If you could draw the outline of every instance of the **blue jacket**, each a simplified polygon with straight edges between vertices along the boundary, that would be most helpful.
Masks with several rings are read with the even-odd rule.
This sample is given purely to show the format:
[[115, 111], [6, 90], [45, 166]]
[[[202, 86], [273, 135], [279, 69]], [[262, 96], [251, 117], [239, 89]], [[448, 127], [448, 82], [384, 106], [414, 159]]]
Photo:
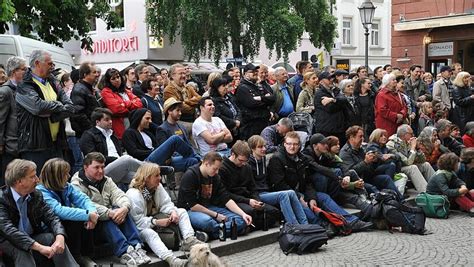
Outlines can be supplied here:
[[53, 211], [55, 215], [59, 217], [61, 220], [80, 221], [89, 221], [89, 212], [97, 212], [95, 206], [88, 196], [77, 189], [68, 182], [66, 186], [62, 193], [62, 198], [64, 201], [63, 205], [60, 197], [56, 191], [50, 190], [44, 187], [44, 185], [40, 184], [36, 187], [43, 195], [44, 200], [47, 204]]

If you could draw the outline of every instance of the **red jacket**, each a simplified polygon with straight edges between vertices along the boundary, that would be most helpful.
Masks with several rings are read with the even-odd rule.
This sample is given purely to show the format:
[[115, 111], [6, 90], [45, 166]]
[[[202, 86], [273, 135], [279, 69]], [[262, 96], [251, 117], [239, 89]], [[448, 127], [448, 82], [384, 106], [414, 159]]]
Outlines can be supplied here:
[[468, 135], [469, 134], [464, 134], [462, 137], [463, 142], [466, 148], [473, 147], [474, 147], [474, 138]]
[[384, 129], [387, 131], [388, 137], [396, 133], [397, 128], [401, 123], [397, 125], [397, 114], [402, 114], [404, 120], [407, 116], [407, 107], [404, 101], [402, 96], [397, 92], [392, 92], [386, 88], [382, 88], [377, 95], [375, 101], [375, 119], [376, 127]]
[[126, 102], [118, 93], [114, 92], [109, 88], [105, 87], [101, 92], [102, 100], [106, 107], [110, 109], [113, 114], [112, 121], [112, 126], [114, 134], [120, 139], [122, 139], [122, 136], [125, 130], [124, 120], [128, 115], [130, 111], [143, 107], [140, 99], [131, 92], [131, 90], [127, 89], [125, 91], [127, 95], [130, 100]]

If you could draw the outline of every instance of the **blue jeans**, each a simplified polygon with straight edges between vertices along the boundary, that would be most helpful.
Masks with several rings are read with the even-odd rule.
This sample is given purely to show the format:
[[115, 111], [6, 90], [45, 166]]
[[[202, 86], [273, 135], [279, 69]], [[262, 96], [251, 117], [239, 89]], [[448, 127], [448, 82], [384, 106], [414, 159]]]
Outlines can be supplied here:
[[69, 136], [71, 137], [67, 137], [67, 139], [68, 145], [73, 155], [74, 163], [71, 167], [71, 171], [72, 173], [76, 173], [77, 172], [83, 168], [83, 160], [82, 153], [80, 149], [78, 139], [74, 136]]
[[106, 239], [108, 243], [112, 244], [114, 256], [115, 255], [119, 257], [124, 254], [129, 246], [133, 246], [134, 247], [141, 242], [138, 231], [135, 224], [129, 215], [128, 215], [122, 224], [118, 225], [112, 220], [103, 221], [99, 221], [98, 225], [101, 235]]
[[[314, 173], [310, 176], [309, 177], [313, 184], [317, 192], [321, 192], [326, 193], [332, 197], [335, 197], [339, 192], [341, 188], [338, 182], [320, 173], [316, 172], [317, 173]], [[338, 168], [336, 168], [332, 170], [334, 172], [336, 176], [341, 177], [343, 176], [342, 170]]]
[[329, 195], [325, 193], [317, 192], [316, 195], [316, 200], [317, 204], [322, 210], [335, 213], [343, 216], [349, 224], [359, 219], [359, 218], [355, 216], [350, 214], [338, 205]]
[[[212, 217], [204, 213], [189, 210], [188, 213], [191, 223], [191, 224], [195, 230], [199, 230], [208, 233], [211, 238], [216, 239], [219, 237], [219, 223]], [[237, 224], [237, 229], [239, 235], [244, 233], [247, 226], [245, 222], [242, 217], [232, 212], [226, 208], [224, 208], [213, 206], [207, 206], [208, 209], [223, 215], [226, 216], [227, 219], [225, 223], [227, 237], [230, 237], [231, 231], [231, 222], [234, 217]]]
[[389, 175], [381, 174], [382, 175], [377, 175], [371, 178], [372, 179], [367, 179], [370, 184], [374, 185], [378, 189], [380, 190], [385, 189], [389, 189], [393, 190], [399, 195], [402, 200], [403, 198], [403, 197], [398, 190], [393, 180]]
[[378, 166], [375, 171], [377, 175], [384, 174], [389, 176], [393, 179], [394, 176], [396, 172], [396, 164], [393, 162], [388, 162], [390, 163], [385, 163]]
[[[198, 157], [194, 152], [193, 148], [188, 144], [182, 140], [179, 136], [174, 135], [169, 138], [164, 142], [149, 155], [145, 160], [156, 163], [160, 165], [164, 165], [167, 160], [171, 158], [171, 166], [173, 166], [177, 172], [182, 172], [199, 162]], [[176, 151], [182, 157], [173, 157], [173, 155]]]
[[273, 206], [279, 206], [284, 218], [287, 223], [294, 224], [308, 224], [308, 219], [307, 219], [302, 206], [296, 194], [293, 190], [285, 190], [287, 191], [269, 192], [263, 192], [258, 195], [263, 202]]

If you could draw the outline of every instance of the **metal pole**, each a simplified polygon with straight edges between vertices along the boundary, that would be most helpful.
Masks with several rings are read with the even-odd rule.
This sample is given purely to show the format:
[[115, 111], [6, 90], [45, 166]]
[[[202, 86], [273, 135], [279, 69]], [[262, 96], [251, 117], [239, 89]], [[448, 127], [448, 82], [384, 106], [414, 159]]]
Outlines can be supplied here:
[[365, 29], [365, 64], [367, 71], [369, 70], [368, 59], [368, 43], [369, 31], [368, 27], [364, 27]]

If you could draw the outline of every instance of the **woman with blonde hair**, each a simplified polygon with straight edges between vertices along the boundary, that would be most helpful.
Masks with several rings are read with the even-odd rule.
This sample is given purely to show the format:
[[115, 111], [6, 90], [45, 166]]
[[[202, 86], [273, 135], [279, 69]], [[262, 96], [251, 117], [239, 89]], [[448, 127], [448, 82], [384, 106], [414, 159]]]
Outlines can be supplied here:
[[421, 106], [419, 112], [418, 127], [418, 131], [421, 132], [425, 127], [430, 126], [434, 126], [435, 121], [432, 102], [426, 101], [421, 103]]
[[[140, 237], [151, 249], [158, 257], [168, 262], [172, 266], [184, 266], [187, 262], [176, 257], [171, 250], [167, 248], [155, 230], [158, 227], [167, 227], [173, 224], [177, 225], [183, 237], [184, 241], [181, 249], [189, 251], [192, 245], [203, 243], [195, 237], [195, 232], [192, 227], [186, 210], [176, 207], [172, 202], [170, 197], [161, 184], [160, 166], [154, 163], [146, 162], [139, 167], [130, 185], [130, 189], [126, 193], [131, 203], [130, 214], [138, 229]], [[200, 232], [196, 233], [204, 242], [208, 239], [207, 234]], [[165, 218], [161, 219], [154, 218], [159, 214], [164, 215]]]
[[319, 84], [317, 73], [311, 71], [305, 73], [303, 77], [303, 81], [301, 84], [302, 90], [298, 97], [296, 108], [296, 112], [302, 112], [313, 113], [314, 109], [314, 95], [315, 91]]
[[54, 158], [47, 161], [42, 168], [40, 176], [40, 184], [37, 185], [37, 189], [41, 192], [46, 203], [60, 219], [66, 231], [67, 236], [66, 243], [72, 255], [79, 264], [91, 263], [91, 259], [81, 255], [92, 255], [93, 239], [91, 230], [95, 228], [99, 217], [95, 206], [88, 196], [83, 193], [68, 182], [70, 167], [69, 163], [59, 158]]
[[461, 131], [464, 132], [464, 127], [468, 121], [474, 121], [474, 91], [471, 87], [471, 75], [467, 72], [461, 72], [457, 74], [457, 75], [453, 83], [454, 84], [454, 88], [452, 92], [453, 100], [455, 105], [453, 115], [453, 122], [462, 128]]

